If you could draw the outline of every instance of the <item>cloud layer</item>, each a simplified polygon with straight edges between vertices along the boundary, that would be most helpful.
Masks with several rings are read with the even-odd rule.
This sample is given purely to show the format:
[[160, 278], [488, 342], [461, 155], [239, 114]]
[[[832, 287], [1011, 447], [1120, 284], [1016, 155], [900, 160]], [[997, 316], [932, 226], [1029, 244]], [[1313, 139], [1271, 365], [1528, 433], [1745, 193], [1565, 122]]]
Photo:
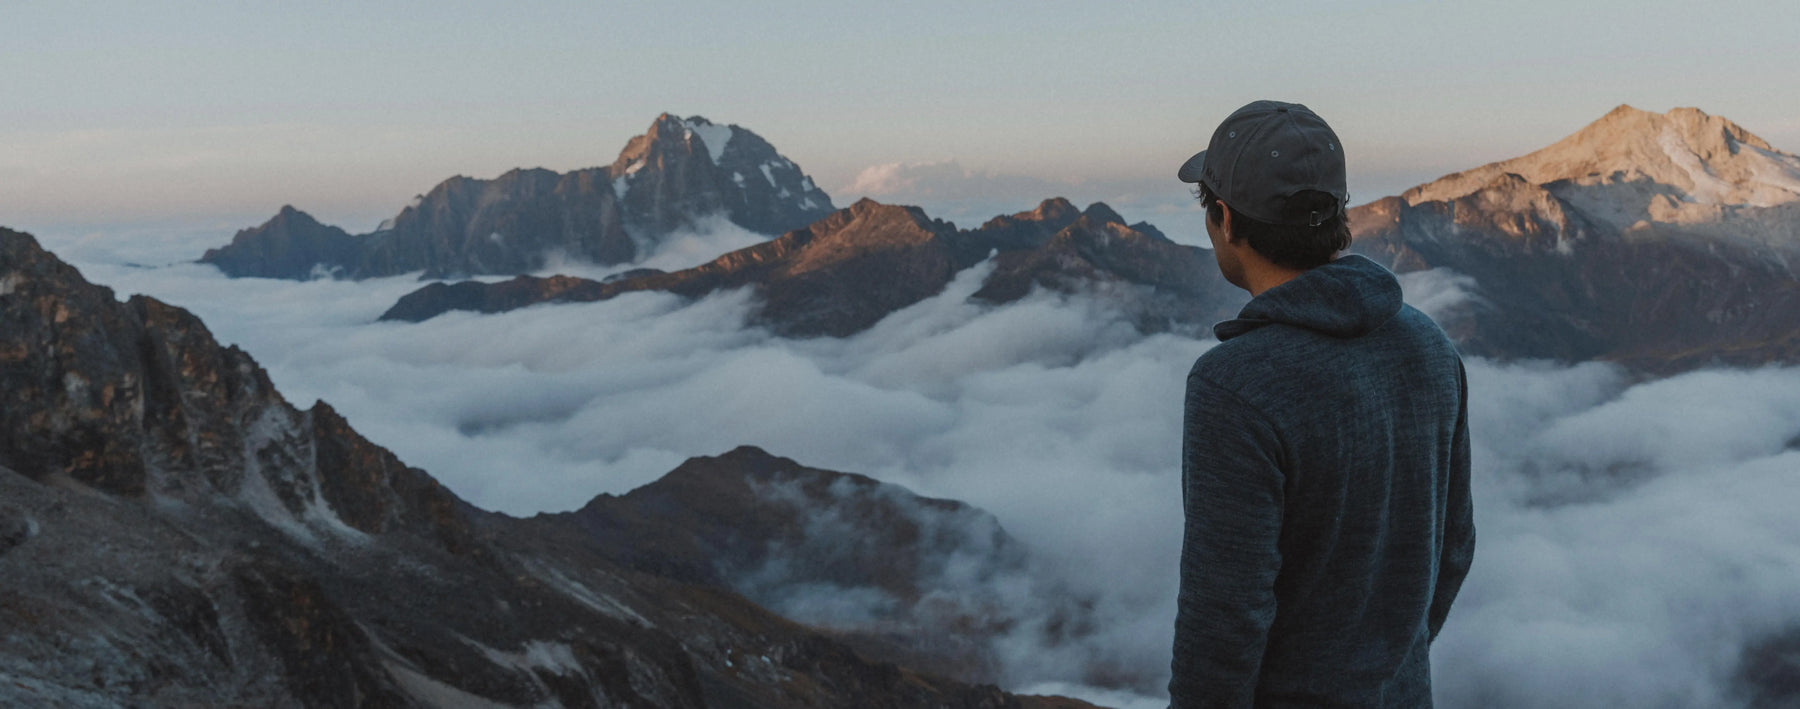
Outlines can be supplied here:
[[[52, 235], [45, 244], [121, 294], [144, 291], [196, 311], [223, 341], [242, 345], [268, 367], [278, 387], [299, 405], [326, 398], [360, 430], [480, 506], [519, 514], [575, 508], [599, 492], [621, 492], [652, 480], [687, 458], [750, 443], [812, 466], [860, 472], [930, 495], [964, 500], [993, 512], [1010, 533], [1030, 543], [1065, 584], [1098, 597], [1102, 631], [1077, 646], [1037, 647], [1024, 635], [1010, 648], [1012, 685], [1087, 692], [1068, 684], [1097, 662], [1154, 669], [1129, 698], [1154, 706], [1170, 645], [1181, 515], [1177, 485], [1181, 388], [1187, 368], [1212, 343], [1173, 335], [1142, 336], [1090, 299], [1041, 293], [998, 310], [966, 304], [983, 271], [968, 271], [945, 291], [850, 339], [787, 340], [741, 325], [752, 303], [742, 291], [689, 303], [665, 294], [637, 293], [600, 303], [536, 307], [494, 316], [454, 313], [419, 324], [374, 323], [375, 316], [418, 283], [405, 277], [364, 282], [227, 280], [206, 266], [129, 267], [191, 258], [220, 234], [137, 241]], [[1473, 573], [1433, 654], [1441, 706], [1730, 705], [1738, 648], [1800, 621], [1800, 370], [1707, 371], [1637, 385], [1611, 366], [1470, 362], [1479, 545]], [[1405, 279], [1411, 300], [1441, 312], [1467, 303], [1467, 278], [1439, 271]], [[664, 268], [690, 265], [753, 237], [721, 226], [652, 257]]]

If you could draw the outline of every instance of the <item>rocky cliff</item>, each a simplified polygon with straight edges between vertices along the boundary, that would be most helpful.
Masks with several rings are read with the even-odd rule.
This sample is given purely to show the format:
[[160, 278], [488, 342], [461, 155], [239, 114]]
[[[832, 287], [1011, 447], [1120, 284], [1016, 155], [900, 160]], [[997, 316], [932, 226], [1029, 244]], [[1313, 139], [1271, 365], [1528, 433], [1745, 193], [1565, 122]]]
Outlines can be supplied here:
[[1402, 272], [1444, 268], [1474, 279], [1473, 297], [1444, 323], [1468, 352], [1503, 357], [1616, 360], [1649, 371], [1668, 372], [1716, 363], [1743, 365], [1800, 360], [1800, 157], [1779, 152], [1736, 124], [1689, 108], [1656, 115], [1623, 105], [1595, 123], [1541, 151], [1446, 177], [1350, 211], [1358, 250]]
[[663, 237], [719, 215], [749, 230], [774, 235], [808, 224], [832, 211], [830, 199], [793, 163], [758, 135], [737, 125], [716, 125], [699, 116], [683, 119], [664, 113], [641, 135], [631, 139], [612, 165], [558, 173], [543, 169], [515, 169], [489, 181], [459, 176], [445, 180], [371, 233], [353, 237], [288, 208], [260, 227], [239, 232], [228, 246], [209, 250], [200, 260], [217, 266], [229, 275], [304, 279], [321, 274], [360, 279], [421, 271], [431, 278], [455, 275], [516, 274], [541, 269], [553, 257], [567, 256], [605, 265], [631, 262], [653, 249]]
[[[139, 295], [122, 303], [19, 233], [0, 229], [0, 384], [10, 399], [0, 414], [0, 652], [0, 703], [18, 706], [288, 706], [1029, 707], [1046, 703], [871, 660], [819, 631], [789, 621], [707, 579], [655, 572], [602, 537], [578, 515], [521, 520], [479, 510], [362, 436], [322, 401], [303, 411], [287, 404], [248, 354], [216, 343], [201, 322], [181, 309]], [[745, 451], [748, 479], [771, 457]], [[611, 513], [644, 520], [660, 512], [626, 506]]]
[[1100, 294], [1131, 315], [1145, 330], [1198, 329], [1231, 315], [1247, 299], [1221, 279], [1207, 250], [1175, 244], [1147, 224], [1129, 225], [1104, 203], [1081, 211], [1061, 198], [1046, 201], [1033, 211], [999, 217], [976, 229], [960, 230], [913, 207], [880, 204], [867, 199], [773, 241], [732, 252], [708, 264], [679, 272], [649, 274], [606, 283], [569, 277], [522, 277], [501, 283], [431, 284], [403, 297], [381, 319], [420, 321], [451, 310], [499, 312], [538, 303], [604, 300], [625, 292], [655, 290], [695, 297], [721, 289], [755, 287], [759, 306], [753, 321], [791, 336], [844, 336], [864, 330], [888, 314], [941, 292], [955, 275], [993, 255], [996, 263], [975, 298], [1001, 304], [1023, 298], [1034, 288]]

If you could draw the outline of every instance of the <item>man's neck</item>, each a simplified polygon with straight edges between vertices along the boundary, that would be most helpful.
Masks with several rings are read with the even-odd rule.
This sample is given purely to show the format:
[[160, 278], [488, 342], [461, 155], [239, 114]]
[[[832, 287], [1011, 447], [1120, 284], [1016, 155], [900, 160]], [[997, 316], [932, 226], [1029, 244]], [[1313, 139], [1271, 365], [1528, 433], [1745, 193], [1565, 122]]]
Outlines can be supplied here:
[[1262, 263], [1245, 263], [1245, 286], [1253, 298], [1302, 274], [1305, 270], [1286, 268], [1262, 259]]

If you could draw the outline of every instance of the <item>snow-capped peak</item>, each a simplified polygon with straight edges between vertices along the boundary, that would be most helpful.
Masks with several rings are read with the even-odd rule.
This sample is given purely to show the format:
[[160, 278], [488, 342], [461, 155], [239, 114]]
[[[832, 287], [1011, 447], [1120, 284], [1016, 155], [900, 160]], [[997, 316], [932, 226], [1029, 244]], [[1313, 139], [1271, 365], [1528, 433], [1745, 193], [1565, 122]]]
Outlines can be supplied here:
[[1767, 142], [1726, 119], [1692, 108], [1676, 108], [1660, 115], [1623, 104], [1600, 119], [1556, 143], [1527, 155], [1454, 174], [1410, 190], [1402, 196], [1410, 203], [1451, 200], [1479, 191], [1504, 174], [1516, 174], [1535, 186], [1561, 182], [1577, 185], [1664, 185], [1684, 195], [1683, 202], [1707, 205], [1767, 207], [1800, 200], [1800, 157], [1775, 150]]
[[698, 115], [680, 121], [683, 128], [690, 133], [698, 137], [706, 147], [713, 164], [718, 165], [726, 148], [735, 133], [730, 125], [722, 126], [713, 124]]

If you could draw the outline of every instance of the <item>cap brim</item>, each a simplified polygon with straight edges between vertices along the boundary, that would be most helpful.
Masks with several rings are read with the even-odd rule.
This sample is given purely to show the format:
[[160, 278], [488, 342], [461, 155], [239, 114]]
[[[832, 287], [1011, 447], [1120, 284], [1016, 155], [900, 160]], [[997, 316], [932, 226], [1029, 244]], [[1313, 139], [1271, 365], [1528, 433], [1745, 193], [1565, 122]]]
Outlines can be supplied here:
[[1207, 151], [1203, 150], [1193, 156], [1182, 165], [1178, 172], [1178, 180], [1187, 183], [1200, 183]]

